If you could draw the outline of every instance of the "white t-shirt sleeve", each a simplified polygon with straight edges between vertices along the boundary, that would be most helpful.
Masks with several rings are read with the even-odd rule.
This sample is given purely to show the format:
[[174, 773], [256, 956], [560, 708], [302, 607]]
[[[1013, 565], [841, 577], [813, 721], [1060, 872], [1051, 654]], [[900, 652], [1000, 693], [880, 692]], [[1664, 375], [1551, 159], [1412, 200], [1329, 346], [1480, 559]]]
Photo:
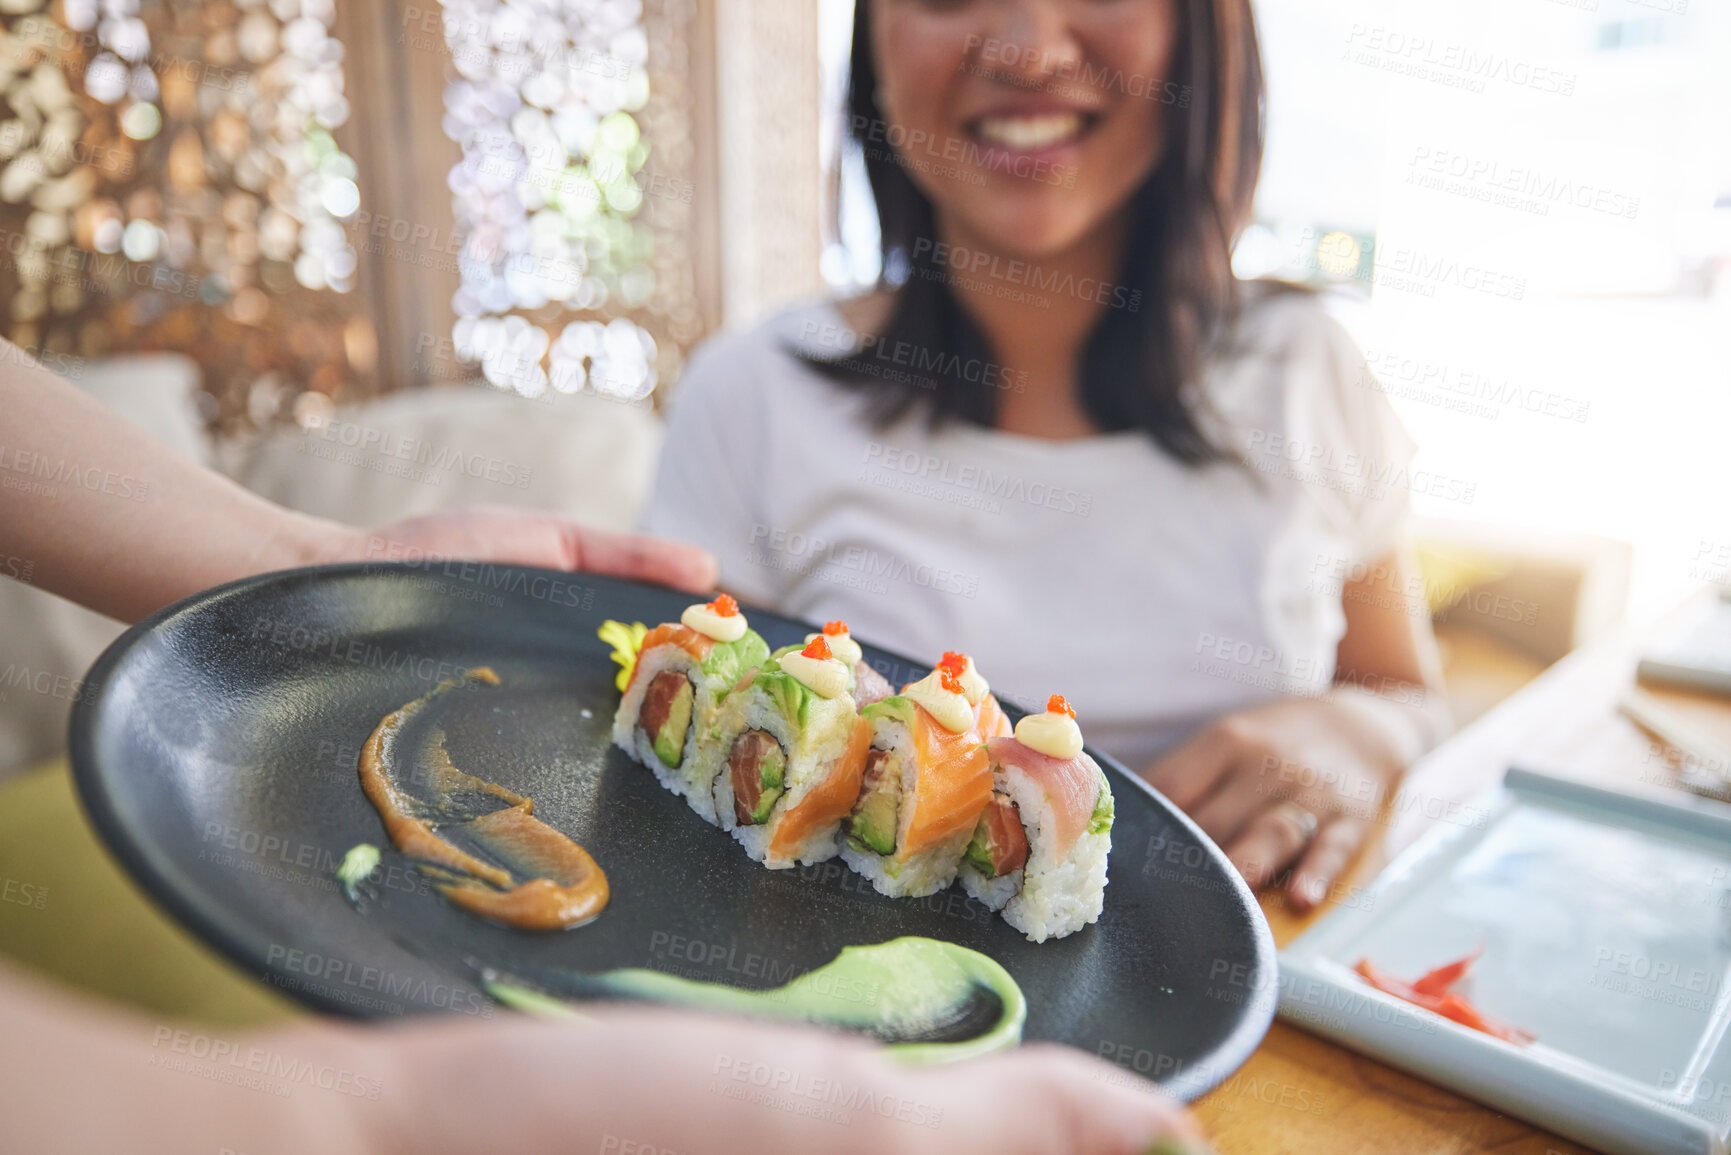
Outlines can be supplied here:
[[[1365, 563], [1381, 558], [1404, 543], [1410, 533], [1412, 466], [1418, 448], [1395, 412], [1355, 341], [1341, 324], [1319, 307], [1304, 308], [1302, 330], [1295, 335], [1286, 400], [1289, 454], [1294, 455], [1327, 518], [1354, 556], [1342, 560]], [[1314, 469], [1305, 468], [1305, 461], [1316, 462]]]
[[759, 412], [763, 400], [757, 385], [764, 368], [753, 364], [754, 352], [744, 337], [720, 337], [707, 342], [694, 353], [681, 378], [673, 401], [654, 488], [640, 523], [646, 533], [699, 545], [711, 551], [719, 561], [721, 586], [752, 600], [773, 603], [779, 592], [771, 587], [764, 566], [750, 564], [754, 529], [764, 519], [758, 504], [754, 465], [768, 449], [763, 442], [766, 426]]

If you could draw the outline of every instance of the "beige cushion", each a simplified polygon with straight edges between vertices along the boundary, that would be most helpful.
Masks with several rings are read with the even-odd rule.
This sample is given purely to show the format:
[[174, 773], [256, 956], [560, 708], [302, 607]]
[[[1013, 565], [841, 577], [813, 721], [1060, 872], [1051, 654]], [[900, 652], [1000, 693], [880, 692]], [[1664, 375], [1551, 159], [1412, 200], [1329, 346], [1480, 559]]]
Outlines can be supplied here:
[[342, 409], [319, 428], [278, 430], [265, 437], [233, 471], [242, 484], [276, 502], [301, 511], [369, 526], [439, 509], [472, 504], [500, 504], [558, 511], [594, 527], [631, 529], [650, 488], [661, 441], [660, 421], [646, 405], [628, 405], [585, 394], [532, 402], [487, 386], [447, 386], [401, 392], [362, 406]]
[[[64, 748], [70, 707], [81, 686], [79, 680], [103, 649], [122, 631], [120, 624], [37, 589], [12, 581], [0, 581], [0, 780]], [[193, 401], [202, 380], [196, 364], [184, 356], [167, 353], [125, 356], [76, 364], [66, 378], [151, 435], [201, 463], [208, 463], [212, 452]]]

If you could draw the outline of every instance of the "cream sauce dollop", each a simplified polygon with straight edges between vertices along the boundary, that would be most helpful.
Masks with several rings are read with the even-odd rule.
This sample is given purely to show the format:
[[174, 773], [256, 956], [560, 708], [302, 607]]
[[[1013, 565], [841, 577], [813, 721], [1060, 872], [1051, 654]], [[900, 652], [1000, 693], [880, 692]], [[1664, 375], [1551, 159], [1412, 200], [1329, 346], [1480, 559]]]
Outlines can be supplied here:
[[823, 637], [830, 649], [834, 657], [852, 667], [863, 659], [863, 651], [857, 642], [852, 639], [851, 634], [845, 632], [838, 634], [808, 634], [805, 639], [807, 644], [819, 637]]
[[1081, 729], [1075, 720], [1065, 713], [1049, 712], [1024, 716], [1015, 726], [1014, 735], [1017, 740], [1034, 751], [1052, 758], [1069, 760], [1081, 753], [1084, 744]]
[[971, 656], [964, 655], [966, 662], [964, 669], [959, 679], [963, 693], [970, 705], [978, 706], [990, 691], [990, 686], [979, 672]]
[[976, 721], [974, 711], [965, 694], [948, 691], [941, 683], [942, 670], [935, 670], [926, 677], [905, 687], [903, 695], [925, 709], [939, 724], [952, 733], [961, 733], [973, 727]]
[[686, 607], [681, 616], [681, 624], [718, 642], [734, 642], [743, 637], [749, 627], [744, 615], [740, 613], [724, 616], [715, 612], [709, 605], [699, 603]]
[[821, 659], [808, 657], [801, 653], [791, 652], [778, 659], [781, 668], [808, 689], [826, 699], [836, 698], [847, 691], [850, 679], [849, 667], [837, 658]]

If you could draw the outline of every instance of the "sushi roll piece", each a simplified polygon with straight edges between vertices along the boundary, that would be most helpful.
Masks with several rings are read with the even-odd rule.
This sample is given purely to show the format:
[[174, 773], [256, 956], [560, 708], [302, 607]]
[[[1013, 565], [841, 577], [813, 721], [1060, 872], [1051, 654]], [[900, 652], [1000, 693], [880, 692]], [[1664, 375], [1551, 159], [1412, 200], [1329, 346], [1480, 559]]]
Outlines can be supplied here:
[[1024, 716], [1011, 736], [995, 738], [988, 743], [993, 790], [967, 847], [959, 875], [966, 890], [1034, 942], [1066, 936], [1097, 920], [1102, 910], [1114, 809], [1110, 787], [1100, 767], [1085, 752], [1074, 712], [1062, 696], [1052, 695], [1043, 714]]
[[826, 861], [838, 852], [838, 827], [857, 799], [872, 732], [870, 723], [860, 716], [848, 689], [852, 675], [846, 663], [834, 656], [822, 634], [815, 636], [802, 651], [790, 646], [770, 656], [728, 698], [712, 742], [719, 756], [712, 785], [713, 807], [723, 828], [730, 830], [751, 858], [775, 870]]
[[974, 710], [977, 728], [982, 740], [988, 741], [994, 737], [1009, 736], [1013, 733], [1012, 725], [969, 655], [946, 650], [938, 666], [952, 670], [962, 687], [963, 693]]
[[720, 754], [706, 738], [718, 723], [725, 700], [742, 677], [769, 657], [769, 647], [750, 626], [733, 598], [723, 593], [710, 603], [692, 605], [683, 612], [680, 622], [660, 625], [645, 634], [626, 676], [624, 693], [614, 719], [613, 742], [651, 769], [662, 786], [685, 798], [694, 811], [714, 825], [717, 821], [711, 788]]
[[[836, 619], [825, 624], [822, 634], [833, 655], [849, 667], [851, 680], [849, 688], [857, 707], [862, 708], [890, 696], [894, 689], [885, 678], [865, 660], [862, 649], [852, 637], [847, 622]], [[808, 633], [805, 640], [807, 645], [820, 635]]]
[[841, 853], [847, 864], [890, 897], [921, 897], [949, 887], [990, 795], [992, 782], [986, 753], [976, 726], [976, 716], [954, 671], [941, 666], [924, 679], [862, 711], [873, 727], [860, 794], [848, 818]]

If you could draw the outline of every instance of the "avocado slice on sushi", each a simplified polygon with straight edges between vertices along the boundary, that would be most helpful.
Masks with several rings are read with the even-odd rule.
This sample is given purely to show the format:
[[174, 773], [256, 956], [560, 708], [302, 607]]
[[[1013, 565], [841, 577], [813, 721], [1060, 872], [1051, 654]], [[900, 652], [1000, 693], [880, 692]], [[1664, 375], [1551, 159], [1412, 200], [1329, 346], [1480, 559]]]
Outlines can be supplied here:
[[666, 671], [654, 677], [647, 690], [639, 717], [639, 724], [650, 738], [655, 755], [667, 767], [677, 769], [683, 760], [686, 738], [692, 721], [695, 690], [688, 677], [680, 671]]
[[762, 792], [751, 814], [754, 825], [766, 822], [775, 804], [784, 792], [785, 770], [785, 757], [778, 745], [766, 752], [759, 766], [759, 784]]
[[762, 730], [748, 730], [736, 738], [729, 756], [728, 769], [733, 784], [735, 817], [741, 825], [757, 825], [765, 822], [785, 789], [786, 754], [774, 736]]
[[900, 807], [900, 774], [890, 772], [895, 756], [887, 751], [873, 749], [868, 756], [862, 784], [862, 794], [849, 819], [849, 834], [855, 844], [881, 855], [893, 854], [895, 848]]
[[881, 855], [892, 854], [895, 848], [896, 824], [900, 802], [894, 793], [873, 793], [863, 800], [851, 820], [851, 834], [857, 842]]
[[989, 879], [1025, 868], [1029, 853], [1029, 843], [1015, 802], [1003, 791], [995, 791], [982, 815], [963, 857]]

